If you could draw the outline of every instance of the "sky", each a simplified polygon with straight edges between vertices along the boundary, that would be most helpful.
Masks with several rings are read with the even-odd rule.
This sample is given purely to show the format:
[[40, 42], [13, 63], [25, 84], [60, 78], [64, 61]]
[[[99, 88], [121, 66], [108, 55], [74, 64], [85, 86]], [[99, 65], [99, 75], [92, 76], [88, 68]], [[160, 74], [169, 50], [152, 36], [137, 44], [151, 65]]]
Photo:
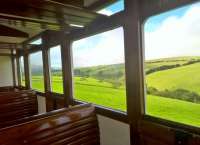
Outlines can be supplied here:
[[146, 21], [144, 29], [145, 33], [144, 40], [145, 38], [145, 59], [148, 60], [161, 58], [165, 58], [183, 56], [200, 56], [200, 2], [181, 8], [155, 16], [150, 18]]
[[[180, 8], [161, 14], [151, 17], [146, 20], [144, 27], [144, 34], [145, 60], [150, 60], [154, 59], [163, 58], [183, 56], [200, 56], [200, 2]], [[107, 65], [111, 64], [124, 63], [124, 36], [123, 28], [122, 27], [109, 31], [96, 35], [77, 41], [73, 42], [72, 49], [73, 57], [73, 61], [74, 67], [84, 67], [102, 65]], [[98, 12], [109, 16], [124, 9], [123, 0], [119, 0], [118, 2]], [[61, 63], [60, 54], [59, 49], [54, 49], [53, 56], [51, 56], [55, 59], [51, 62], [53, 67], [59, 67]]]

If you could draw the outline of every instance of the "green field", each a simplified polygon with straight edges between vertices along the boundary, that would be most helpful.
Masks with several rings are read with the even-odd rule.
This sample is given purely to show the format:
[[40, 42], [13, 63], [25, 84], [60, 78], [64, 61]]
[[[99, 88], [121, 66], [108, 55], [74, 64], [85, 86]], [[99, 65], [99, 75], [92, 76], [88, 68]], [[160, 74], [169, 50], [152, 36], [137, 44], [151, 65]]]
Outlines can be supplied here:
[[172, 69], [168, 70], [160, 71], [150, 74], [147, 78], [148, 86], [152, 86], [160, 90], [168, 89], [169, 90], [174, 90], [178, 88], [186, 89], [197, 93], [200, 94], [200, 63], [195, 63], [197, 64], [192, 64], [190, 65]]
[[[126, 111], [126, 93], [124, 84], [124, 75], [122, 63], [118, 65], [120, 66], [115, 65], [94, 67], [81, 69], [81, 68], [76, 69], [78, 74], [74, 78], [74, 91], [75, 99], [94, 103], [103, 106], [123, 111]], [[200, 59], [197, 57], [183, 57], [179, 58], [163, 59], [151, 61], [147, 61], [146, 65], [147, 67], [145, 70], [155, 69], [165, 66], [180, 64], [175, 68], [161, 70], [151, 73], [146, 76], [146, 86], [155, 88], [159, 91], [170, 91], [178, 89], [184, 89], [196, 93], [200, 95], [200, 64], [198, 61], [194, 63], [187, 63], [196, 60]], [[175, 98], [170, 98], [156, 95], [152, 94], [148, 94], [146, 104], [146, 114], [169, 120], [191, 125], [200, 127], [200, 103], [194, 102], [189, 101], [179, 100]], [[52, 89], [54, 92], [61, 93], [63, 92], [62, 85], [62, 77], [58, 76], [54, 76], [52, 79]], [[34, 76], [32, 79], [32, 84], [33, 88], [37, 89], [42, 91], [44, 87], [43, 84], [43, 80], [41, 76]], [[113, 72], [120, 78], [117, 82], [121, 81], [120, 85], [116, 85], [114, 81], [116, 78], [110, 79], [109, 78], [103, 79], [98, 74], [104, 75], [104, 77], [108, 76], [118, 67], [118, 71]], [[82, 74], [87, 75], [85, 76], [81, 76]]]

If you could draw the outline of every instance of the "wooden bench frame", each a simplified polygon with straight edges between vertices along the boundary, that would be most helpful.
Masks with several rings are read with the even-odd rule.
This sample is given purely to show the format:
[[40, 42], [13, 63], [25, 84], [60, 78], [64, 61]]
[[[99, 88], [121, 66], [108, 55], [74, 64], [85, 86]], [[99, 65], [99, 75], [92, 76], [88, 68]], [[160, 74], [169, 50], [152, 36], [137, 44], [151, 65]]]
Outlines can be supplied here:
[[38, 114], [38, 107], [37, 96], [35, 92], [30, 90], [25, 90], [21, 91], [18, 91], [0, 92], [0, 128], [3, 128], [7, 126], [14, 125], [17, 120], [21, 120], [21, 118], [27, 117]]
[[0, 144], [13, 145], [21, 145], [25, 144], [32, 145], [50, 145], [48, 144], [55, 145], [100, 145], [100, 139], [98, 123], [97, 118], [95, 111], [95, 107], [89, 104], [82, 105], [69, 108], [65, 108], [55, 111], [44, 114], [39, 115], [30, 117], [31, 118], [24, 119], [25, 122], [18, 125], [11, 126], [0, 130]]

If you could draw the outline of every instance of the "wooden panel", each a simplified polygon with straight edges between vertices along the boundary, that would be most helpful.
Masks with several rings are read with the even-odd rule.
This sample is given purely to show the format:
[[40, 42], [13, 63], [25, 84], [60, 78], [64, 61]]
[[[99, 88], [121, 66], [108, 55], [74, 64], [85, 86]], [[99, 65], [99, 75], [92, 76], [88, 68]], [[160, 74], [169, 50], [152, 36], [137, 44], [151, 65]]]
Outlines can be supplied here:
[[96, 114], [95, 116], [95, 111], [94, 107], [89, 105], [70, 109], [62, 109], [47, 116], [43, 118], [33, 120], [30, 122], [25, 123], [15, 126], [7, 128], [0, 130], [0, 144], [9, 145], [20, 145], [24, 144], [33, 145], [70, 145], [100, 145], [99, 132], [98, 124]]
[[31, 91], [16, 91], [14, 92], [1, 92], [0, 95], [0, 128], [13, 124], [14, 121], [22, 118], [25, 117], [34, 115], [38, 113], [37, 98], [35, 92]]
[[19, 90], [11, 86], [6, 86], [4, 87], [0, 87], [0, 93], [3, 92], [13, 91], [17, 91]]
[[72, 6], [73, 5], [64, 4], [57, 2], [49, 0], [48, 1], [42, 0], [28, 0], [24, 1], [12, 0], [8, 0], [3, 2], [2, 2], [0, 6], [0, 14], [2, 18], [14, 20], [22, 20], [31, 22], [35, 22], [42, 23], [58, 25], [60, 20], [61, 21], [67, 24], [71, 24], [71, 23], [80, 25], [84, 25], [90, 22], [97, 17], [102, 15], [92, 12], [88, 11], [85, 9]]
[[12, 28], [2, 25], [0, 25], [0, 35], [3, 36], [18, 37], [25, 37], [26, 38], [30, 36], [26, 33], [22, 31], [20, 31], [16, 29]]
[[97, 0], [97, 1], [87, 7], [88, 9], [96, 11], [97, 10], [99, 10], [106, 7], [106, 6], [111, 4], [115, 2], [117, 2], [117, 0]]
[[139, 132], [141, 140], [140, 141], [145, 145], [174, 145], [175, 139], [175, 134], [166, 127], [164, 127], [160, 125], [152, 123], [145, 121], [141, 121], [139, 125]]
[[159, 123], [154, 123], [150, 121], [145, 120], [141, 120], [138, 127], [139, 128], [140, 142], [143, 145], [200, 145], [200, 136], [196, 134], [179, 129], [174, 128], [163, 125], [157, 124]]
[[184, 6], [188, 4], [195, 3], [193, 2], [197, 2], [200, 0], [172, 0], [174, 1], [170, 0], [142, 0], [141, 2], [142, 8], [141, 6], [142, 13], [141, 11], [143, 19], [145, 19], [153, 15], [154, 15], [170, 10], [174, 9], [178, 7]]

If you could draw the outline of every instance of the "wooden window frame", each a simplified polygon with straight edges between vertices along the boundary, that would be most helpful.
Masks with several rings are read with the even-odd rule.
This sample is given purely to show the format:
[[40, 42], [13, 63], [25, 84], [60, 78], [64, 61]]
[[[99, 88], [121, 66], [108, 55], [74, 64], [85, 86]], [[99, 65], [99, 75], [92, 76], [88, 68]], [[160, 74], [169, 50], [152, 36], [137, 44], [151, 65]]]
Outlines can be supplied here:
[[[98, 113], [105, 116], [109, 117], [113, 119], [127, 123], [128, 123], [128, 121], [127, 112], [125, 112], [104, 106], [98, 105], [99, 104], [94, 104]], [[124, 30], [124, 29], [123, 25], [118, 24], [120, 25], [110, 26], [108, 27], [110, 28], [106, 28], [106, 27], [101, 29], [97, 32], [92, 33], [94, 32], [92, 32], [87, 34], [81, 34], [77, 39], [77, 35], [75, 39], [74, 38], [70, 40], [70, 52], [71, 50], [70, 55], [71, 53], [70, 59], [72, 63], [73, 52], [72, 54], [72, 46], [71, 46], [73, 42], [83, 39], [100, 34], [106, 32], [120, 28], [123, 28], [123, 32]], [[85, 101], [75, 99], [74, 93], [72, 93], [73, 95], [72, 99], [73, 105], [78, 104], [82, 104], [87, 102], [83, 102]], [[70, 88], [73, 89], [72, 92], [74, 92], [74, 88], [75, 87]], [[71, 68], [72, 70], [74, 69], [72, 68]], [[71, 76], [73, 74], [72, 72]], [[93, 103], [91, 102], [90, 102], [88, 103]], [[113, 16], [115, 17], [114, 14]], [[73, 83], [73, 81], [71, 82]], [[71, 85], [73, 86], [73, 84]], [[127, 103], [127, 100], [126, 101]]]
[[[148, 11], [142, 10], [142, 24], [141, 31], [142, 39], [141, 43], [142, 47], [141, 52], [142, 50], [142, 59], [143, 63], [142, 67], [143, 67], [142, 71], [143, 77], [142, 75], [143, 80], [143, 84], [145, 84], [145, 79], [144, 62], [145, 64], [144, 55], [143, 57], [145, 48], [144, 45], [144, 26], [146, 22], [146, 20], [154, 16], [170, 11], [176, 9], [192, 4], [199, 2], [198, 0], [188, 1], [190, 0], [182, 0], [184, 1], [174, 2], [169, 2], [165, 3], [163, 2], [160, 6], [157, 4], [155, 4], [151, 6], [150, 7], [151, 10]], [[146, 114], [145, 107], [146, 106], [145, 99], [145, 89], [143, 89], [144, 92], [142, 98], [144, 100], [143, 103], [143, 109], [144, 111], [142, 116], [142, 120], [143, 120], [155, 123], [166, 126], [172, 129], [179, 129], [188, 132], [196, 134], [200, 134], [200, 127], [190, 125], [179, 122], [173, 121], [166, 119], [161, 118], [154, 116], [153, 116]], [[163, 6], [166, 5], [166, 7]], [[145, 9], [145, 6], [144, 7]]]
[[[148, 0], [125, 0], [125, 10], [121, 12], [115, 14], [109, 17], [102, 18], [95, 20], [91, 25], [84, 27], [86, 28], [71, 31], [70, 35], [65, 33], [59, 34], [59, 37], [54, 40], [50, 40], [51, 44], [46, 45], [45, 48], [47, 50], [54, 45], [61, 45], [62, 59], [63, 76], [64, 102], [66, 106], [82, 103], [84, 102], [73, 101], [73, 96], [72, 70], [71, 66], [72, 64], [71, 47], [71, 42], [100, 33], [108, 31], [122, 26], [124, 30], [125, 58], [126, 83], [127, 103], [127, 114], [113, 110], [97, 106], [97, 113], [129, 124], [130, 126], [131, 140], [131, 144], [135, 145], [139, 144], [139, 140], [138, 123], [141, 120], [146, 120], [150, 122], [155, 122], [162, 125], [169, 126], [182, 129], [187, 131], [194, 131], [197, 129], [186, 125], [182, 126], [178, 123], [175, 123], [164, 120], [159, 120], [159, 119], [147, 116], [144, 112], [145, 108], [144, 93], [144, 84], [143, 55], [142, 51], [143, 47], [143, 25], [146, 19], [153, 15], [155, 15], [166, 11], [198, 1], [199, 0], [163, 1], [163, 0], [152, 2]], [[26, 86], [30, 88], [29, 85], [30, 81], [28, 77], [29, 75], [28, 59], [25, 59], [27, 53], [25, 48], [24, 50], [25, 71], [26, 77]], [[50, 78], [48, 71], [44, 76], [45, 80], [46, 78], [45, 84], [46, 88], [45, 93], [38, 93], [44, 97], [46, 92], [50, 91], [48, 82]], [[32, 40], [37, 39], [34, 37], [24, 43], [26, 44]], [[48, 61], [48, 57], [43, 57], [43, 64], [44, 60]], [[37, 36], [41, 36], [45, 33], [43, 32]], [[49, 53], [45, 53], [46, 56]]]

